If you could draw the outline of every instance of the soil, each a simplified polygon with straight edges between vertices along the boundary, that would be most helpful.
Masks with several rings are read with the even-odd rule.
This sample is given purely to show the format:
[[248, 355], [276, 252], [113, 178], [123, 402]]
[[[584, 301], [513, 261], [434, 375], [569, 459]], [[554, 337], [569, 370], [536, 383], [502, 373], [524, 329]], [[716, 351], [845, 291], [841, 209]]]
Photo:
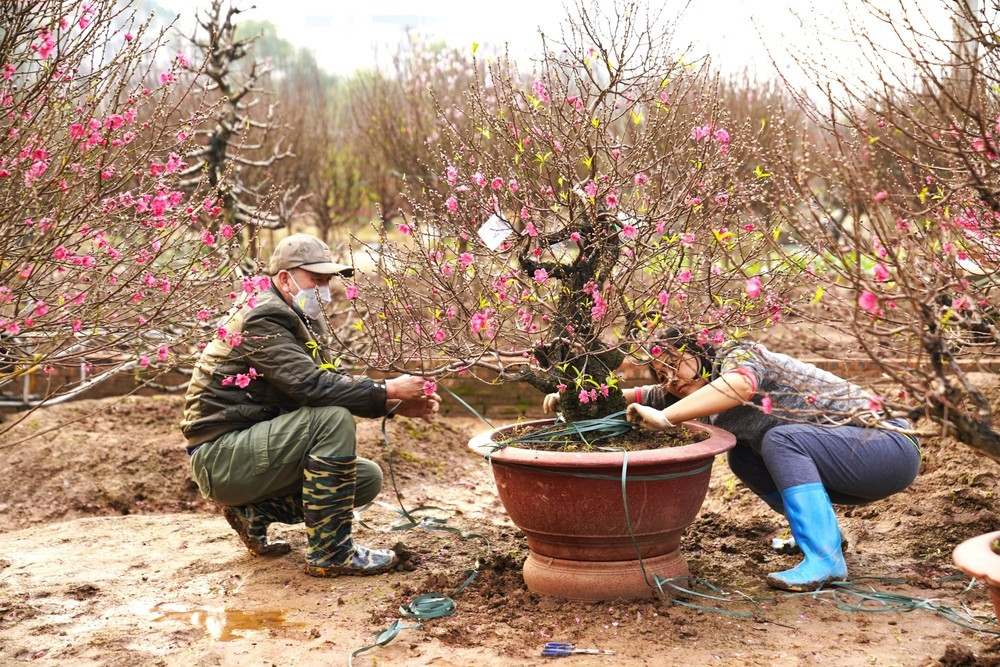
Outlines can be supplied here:
[[[387, 482], [379, 505], [365, 511], [354, 535], [362, 545], [397, 548], [403, 558], [398, 570], [376, 577], [310, 578], [300, 569], [306, 540], [302, 526], [273, 525], [270, 536], [289, 540], [293, 553], [278, 559], [255, 558], [245, 550], [214, 505], [200, 498], [190, 477], [179, 431], [180, 396], [77, 401], [27, 415], [0, 447], [8, 474], [0, 495], [0, 665], [35, 660], [52, 665], [341, 665], [401, 619], [400, 607], [427, 593], [451, 596], [454, 614], [421, 622], [404, 617], [397, 635], [353, 658], [354, 665], [478, 665], [547, 664], [539, 649], [553, 639], [615, 652], [612, 656], [574, 655], [572, 665], [822, 664], [827, 665], [1000, 665], [1000, 631], [984, 586], [956, 573], [949, 554], [959, 541], [1000, 527], [996, 501], [1000, 480], [997, 464], [944, 437], [925, 438], [923, 471], [910, 489], [884, 501], [838, 512], [849, 546], [845, 555], [856, 592], [797, 595], [778, 594], [764, 585], [766, 573], [794, 566], [797, 556], [771, 550], [770, 540], [785, 534], [786, 524], [733, 478], [722, 456], [715, 463], [709, 497], [681, 542], [694, 580], [677, 584], [691, 591], [627, 602], [583, 603], [536, 595], [525, 588], [519, 569], [527, 553], [523, 535], [511, 525], [498, 501], [488, 463], [468, 451], [465, 441], [484, 426], [473, 418], [447, 419], [432, 425], [398, 418], [387, 423], [388, 449], [378, 421], [359, 420], [359, 452], [381, 463]], [[402, 506], [414, 518], [436, 517], [411, 530], [398, 530]], [[464, 590], [458, 590], [477, 566], [478, 574]], [[22, 435], [41, 435], [13, 445]]]

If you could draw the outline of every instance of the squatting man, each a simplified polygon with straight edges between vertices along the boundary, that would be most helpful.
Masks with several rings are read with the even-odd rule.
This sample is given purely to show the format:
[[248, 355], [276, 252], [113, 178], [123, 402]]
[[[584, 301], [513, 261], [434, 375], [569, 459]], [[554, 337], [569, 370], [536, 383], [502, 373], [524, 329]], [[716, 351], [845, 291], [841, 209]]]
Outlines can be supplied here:
[[323, 305], [331, 301], [330, 282], [334, 276], [351, 276], [354, 268], [334, 262], [328, 245], [308, 234], [294, 234], [280, 241], [269, 258], [270, 288], [259, 295], [255, 304], [245, 303], [227, 324], [227, 339], [217, 338], [207, 346], [195, 368], [187, 394], [181, 428], [186, 438], [192, 473], [203, 496], [221, 504], [223, 514], [252, 554], [278, 557], [291, 551], [288, 542], [268, 540], [267, 531], [270, 523], [305, 524], [308, 543], [305, 554], [305, 571], [312, 576], [367, 575], [388, 571], [397, 563], [397, 555], [390, 549], [369, 549], [352, 541], [353, 509], [374, 499], [382, 487], [382, 472], [376, 463], [357, 456], [354, 417], [377, 418], [390, 414], [433, 421], [438, 413], [441, 396], [424, 394], [424, 378], [407, 375], [380, 381], [335, 370], [329, 363], [337, 356], [328, 347], [331, 338], [322, 315]]

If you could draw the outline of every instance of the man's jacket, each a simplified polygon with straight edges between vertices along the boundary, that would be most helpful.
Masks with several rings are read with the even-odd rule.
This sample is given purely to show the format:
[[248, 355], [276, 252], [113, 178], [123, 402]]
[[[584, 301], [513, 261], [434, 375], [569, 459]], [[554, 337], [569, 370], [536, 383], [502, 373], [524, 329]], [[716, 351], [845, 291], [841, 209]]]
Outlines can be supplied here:
[[379, 417], [385, 414], [386, 393], [384, 383], [319, 366], [331, 361], [323, 341], [309, 331], [311, 327], [323, 339], [327, 331], [310, 319], [308, 328], [303, 316], [284, 302], [273, 285], [270, 290], [260, 294], [254, 308], [242, 307], [207, 347], [195, 367], [188, 390], [181, 427], [189, 447], [213, 440], [225, 433], [246, 428], [304, 406], [341, 406], [360, 417]]

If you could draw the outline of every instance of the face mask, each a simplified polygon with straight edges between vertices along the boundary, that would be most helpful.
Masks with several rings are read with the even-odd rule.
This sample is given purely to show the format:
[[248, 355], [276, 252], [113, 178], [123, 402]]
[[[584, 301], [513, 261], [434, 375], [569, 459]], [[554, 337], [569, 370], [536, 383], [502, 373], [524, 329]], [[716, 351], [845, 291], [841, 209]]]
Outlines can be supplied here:
[[[318, 319], [322, 311], [321, 301], [324, 305], [332, 300], [329, 286], [319, 286], [316, 288], [305, 290], [298, 285], [293, 276], [289, 273], [289, 278], [298, 290], [297, 294], [293, 296], [293, 302], [309, 319]], [[317, 299], [316, 291], [319, 290], [319, 298]]]

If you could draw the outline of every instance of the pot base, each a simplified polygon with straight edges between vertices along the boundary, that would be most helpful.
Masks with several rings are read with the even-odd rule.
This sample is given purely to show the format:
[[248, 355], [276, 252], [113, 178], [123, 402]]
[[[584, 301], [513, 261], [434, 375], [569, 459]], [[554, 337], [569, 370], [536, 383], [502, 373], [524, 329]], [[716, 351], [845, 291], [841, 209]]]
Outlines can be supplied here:
[[[652, 596], [655, 591], [654, 573], [661, 578], [684, 577], [690, 576], [687, 564], [679, 550], [657, 556], [643, 559], [641, 563], [637, 560], [615, 561], [577, 561], [537, 555], [532, 551], [524, 563], [523, 576], [528, 589], [537, 594], [549, 595], [572, 600], [592, 602], [621, 599], [635, 599]], [[648, 585], [643, 574], [643, 567], [649, 580]]]

